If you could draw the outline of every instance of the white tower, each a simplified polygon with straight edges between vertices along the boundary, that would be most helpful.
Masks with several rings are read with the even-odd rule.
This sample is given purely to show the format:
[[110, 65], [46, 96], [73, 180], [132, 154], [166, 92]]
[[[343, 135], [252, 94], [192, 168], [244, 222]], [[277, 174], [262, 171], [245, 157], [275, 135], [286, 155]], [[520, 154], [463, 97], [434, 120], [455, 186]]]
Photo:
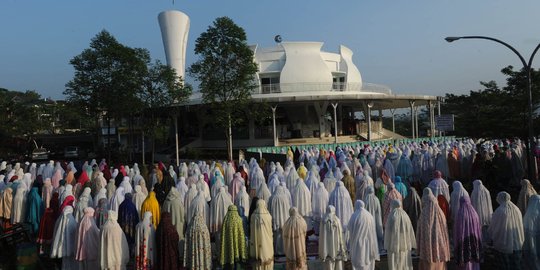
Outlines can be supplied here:
[[158, 15], [158, 19], [161, 31], [166, 57], [167, 64], [176, 71], [177, 75], [184, 78], [185, 72], [185, 58], [190, 22], [189, 17], [180, 11], [172, 10], [162, 12]]

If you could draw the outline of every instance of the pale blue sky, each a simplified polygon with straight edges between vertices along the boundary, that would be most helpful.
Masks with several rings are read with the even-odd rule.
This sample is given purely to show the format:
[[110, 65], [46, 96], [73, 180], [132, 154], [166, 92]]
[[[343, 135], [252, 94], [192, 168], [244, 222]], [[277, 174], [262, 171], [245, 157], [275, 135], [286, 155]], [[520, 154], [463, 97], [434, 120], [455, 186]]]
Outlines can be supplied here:
[[[148, 48], [153, 58], [165, 60], [157, 17], [159, 12], [170, 9], [179, 9], [191, 17], [191, 24], [187, 54], [187, 66], [196, 59], [193, 53], [195, 39], [219, 16], [228, 16], [247, 31], [249, 43], [264, 47], [273, 46], [273, 36], [280, 34], [284, 41], [325, 41], [324, 51], [337, 52], [341, 43], [354, 51], [353, 60], [360, 70], [364, 81], [388, 85], [397, 93], [441, 95], [448, 92], [460, 94], [479, 87], [479, 81], [494, 80], [505, 83], [499, 69], [510, 64], [517, 66], [521, 65], [511, 51], [497, 44], [486, 41], [464, 40], [449, 44], [442, 38], [457, 35], [482, 35], [500, 38], [517, 48], [527, 59], [535, 46], [540, 42], [540, 1], [467, 0], [415, 1], [406, 0], [388, 1], [365, 0], [343, 1], [242, 1], [234, 0], [222, 1], [197, 0], [187, 1], [143, 0], [58, 0], [54, 1], [32, 0], [0, 0], [0, 87], [16, 90], [34, 89], [46, 97], [63, 98], [64, 84], [74, 76], [69, 60], [88, 46], [91, 38], [103, 29], [108, 30], [121, 42], [129, 46]], [[535, 66], [540, 67], [539, 58]]]

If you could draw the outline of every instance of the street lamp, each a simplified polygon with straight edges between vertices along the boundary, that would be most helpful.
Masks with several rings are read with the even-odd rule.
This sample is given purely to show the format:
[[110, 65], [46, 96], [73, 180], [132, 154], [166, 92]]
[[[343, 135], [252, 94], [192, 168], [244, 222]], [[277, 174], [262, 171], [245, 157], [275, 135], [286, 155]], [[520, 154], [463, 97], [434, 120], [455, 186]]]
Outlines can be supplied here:
[[534, 137], [533, 122], [532, 86], [531, 79], [531, 70], [532, 62], [536, 53], [540, 48], [540, 44], [537, 45], [530, 57], [528, 62], [526, 62], [522, 55], [514, 48], [508, 44], [498, 39], [493, 38], [484, 36], [463, 36], [459, 37], [446, 37], [445, 39], [448, 43], [462, 39], [481, 39], [493, 41], [503, 45], [514, 52], [520, 60], [526, 73], [527, 79], [528, 103], [528, 136], [526, 145], [527, 159], [528, 173], [528, 177], [533, 180], [536, 180], [536, 172], [534, 172], [532, 162], [531, 148], [534, 143], [533, 141]]

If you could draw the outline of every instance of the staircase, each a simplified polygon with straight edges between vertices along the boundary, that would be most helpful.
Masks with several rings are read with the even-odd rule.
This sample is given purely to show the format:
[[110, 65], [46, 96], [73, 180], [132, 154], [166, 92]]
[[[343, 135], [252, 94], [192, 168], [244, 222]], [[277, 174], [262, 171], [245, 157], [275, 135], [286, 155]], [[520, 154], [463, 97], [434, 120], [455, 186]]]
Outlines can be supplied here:
[[[376, 131], [372, 131], [371, 136], [371, 140], [377, 140], [396, 139], [406, 139], [406, 137], [383, 128], [380, 129]], [[360, 132], [359, 135], [362, 139], [367, 140], [368, 138], [367, 131], [363, 131], [365, 132]]]

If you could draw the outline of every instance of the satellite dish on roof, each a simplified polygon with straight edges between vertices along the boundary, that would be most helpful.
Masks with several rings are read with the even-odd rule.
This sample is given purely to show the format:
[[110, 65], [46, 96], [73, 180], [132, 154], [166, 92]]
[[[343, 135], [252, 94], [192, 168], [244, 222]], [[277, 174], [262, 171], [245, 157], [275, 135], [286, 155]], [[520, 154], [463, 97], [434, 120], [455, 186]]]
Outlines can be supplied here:
[[274, 41], [277, 43], [281, 43], [282, 41], [282, 37], [280, 35], [276, 35], [274, 38]]

